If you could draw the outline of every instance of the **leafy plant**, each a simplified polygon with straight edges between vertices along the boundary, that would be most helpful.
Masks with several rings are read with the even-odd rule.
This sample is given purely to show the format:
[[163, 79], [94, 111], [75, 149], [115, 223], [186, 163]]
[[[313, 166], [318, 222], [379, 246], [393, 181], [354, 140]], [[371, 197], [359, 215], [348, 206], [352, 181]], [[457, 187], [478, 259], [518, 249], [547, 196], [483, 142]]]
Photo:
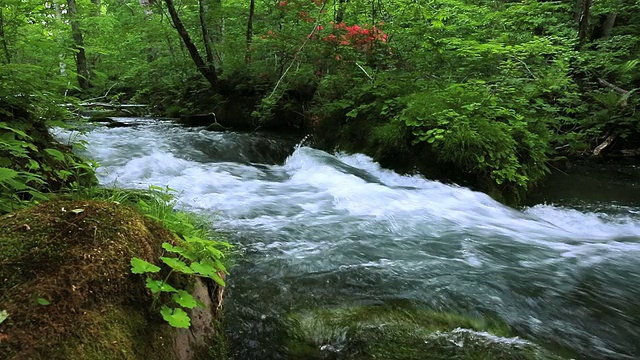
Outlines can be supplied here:
[[146, 200], [140, 199], [137, 205], [147, 216], [160, 222], [177, 235], [176, 244], [163, 243], [162, 247], [166, 252], [166, 256], [160, 257], [160, 261], [167, 267], [168, 272], [164, 277], [159, 278], [162, 268], [144, 260], [134, 257], [131, 261], [131, 271], [135, 274], [146, 274], [146, 287], [152, 292], [153, 300], [152, 309], [159, 311], [165, 321], [175, 328], [187, 328], [191, 325], [188, 313], [183, 309], [191, 309], [197, 306], [205, 306], [197, 300], [186, 290], [170, 284], [176, 273], [188, 277], [207, 278], [213, 280], [220, 286], [226, 286], [222, 276], [228, 273], [222, 261], [225, 256], [225, 251], [231, 248], [230, 244], [221, 240], [220, 236], [194, 224], [193, 216], [183, 212], [174, 212], [175, 200], [171, 194], [173, 189], [151, 186], [148, 193], [150, 197]]
[[44, 200], [46, 197], [42, 192], [37, 189], [38, 185], [45, 183], [40, 175], [26, 171], [20, 171], [7, 167], [1, 165], [9, 166], [14, 165], [19, 159], [24, 161], [28, 170], [34, 170], [40, 167], [39, 163], [30, 157], [29, 150], [38, 150], [31, 140], [33, 139], [23, 131], [14, 128], [3, 122], [0, 122], [0, 131], [3, 131], [0, 140], [0, 213], [9, 212], [19, 207], [26, 205], [28, 199]]

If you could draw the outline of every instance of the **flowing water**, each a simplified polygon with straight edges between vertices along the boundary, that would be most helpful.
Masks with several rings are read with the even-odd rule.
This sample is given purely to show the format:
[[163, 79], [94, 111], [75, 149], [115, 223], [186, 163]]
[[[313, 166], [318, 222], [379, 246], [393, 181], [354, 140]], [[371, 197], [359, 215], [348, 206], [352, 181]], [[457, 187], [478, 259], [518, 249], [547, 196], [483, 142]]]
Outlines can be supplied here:
[[[101, 164], [98, 175], [102, 184], [145, 189], [150, 184], [178, 189], [181, 208], [211, 216], [213, 226], [226, 232], [241, 251], [228, 282], [225, 303], [227, 324], [236, 359], [284, 359], [282, 320], [292, 310], [346, 304], [382, 304], [390, 302], [407, 302], [442, 311], [499, 317], [523, 337], [537, 343], [570, 349], [581, 358], [640, 359], [640, 204], [632, 202], [573, 202], [565, 206], [539, 204], [519, 210], [503, 206], [480, 192], [383, 170], [366, 155], [329, 154], [306, 146], [293, 147], [299, 139], [252, 134], [206, 132], [200, 128], [183, 128], [168, 122], [139, 119], [118, 119], [136, 126], [125, 128], [96, 127], [80, 137], [88, 141], [86, 153]], [[58, 132], [58, 138], [69, 138], [70, 132]]]

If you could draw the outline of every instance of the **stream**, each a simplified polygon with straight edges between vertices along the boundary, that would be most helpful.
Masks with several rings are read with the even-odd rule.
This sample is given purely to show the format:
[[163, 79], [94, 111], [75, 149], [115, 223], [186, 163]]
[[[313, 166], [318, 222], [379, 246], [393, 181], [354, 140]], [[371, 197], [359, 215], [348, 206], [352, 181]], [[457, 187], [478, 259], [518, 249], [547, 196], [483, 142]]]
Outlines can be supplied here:
[[[582, 359], [640, 359], [640, 168], [627, 168], [628, 186], [611, 201], [600, 198], [590, 200], [562, 199], [562, 186], [549, 197], [539, 196], [539, 203], [520, 209], [506, 207], [482, 193], [384, 169], [363, 154], [332, 154], [299, 144], [300, 138], [260, 134], [208, 132], [200, 128], [185, 128], [167, 121], [135, 118], [115, 118], [134, 126], [119, 128], [95, 127], [82, 135], [59, 129], [56, 136], [64, 141], [83, 139], [88, 143], [84, 154], [100, 163], [98, 176], [102, 185], [146, 189], [150, 184], [177, 189], [180, 208], [208, 216], [215, 228], [225, 232], [241, 254], [235, 261], [225, 292], [225, 319], [234, 359], [286, 359], [286, 319], [289, 313], [306, 309], [364, 305], [406, 304], [446, 312], [498, 318], [515, 330], [520, 338], [549, 347], [564, 349]], [[567, 193], [589, 182], [583, 179], [566, 180]], [[598, 192], [597, 184], [587, 191]]]

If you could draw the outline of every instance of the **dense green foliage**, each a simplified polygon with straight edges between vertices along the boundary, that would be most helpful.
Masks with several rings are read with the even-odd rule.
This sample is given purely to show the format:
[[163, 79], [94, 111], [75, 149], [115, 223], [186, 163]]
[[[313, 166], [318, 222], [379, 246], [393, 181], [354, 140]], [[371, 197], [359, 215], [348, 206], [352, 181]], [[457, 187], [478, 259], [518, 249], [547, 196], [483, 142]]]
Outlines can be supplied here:
[[[69, 94], [102, 100], [146, 102], [169, 116], [186, 112], [215, 111], [223, 126], [259, 128], [303, 127], [315, 131], [321, 146], [369, 153], [388, 166], [423, 169], [427, 174], [467, 184], [515, 201], [546, 175], [550, 159], [597, 154], [636, 155], [640, 137], [637, 90], [640, 86], [640, 8], [634, 0], [511, 1], [457, 0], [404, 1], [318, 0], [264, 0], [250, 1], [191, 0], [150, 2], [121, 0], [85, 1], [58, 2], [4, 1], [0, 9], [0, 75], [10, 73], [13, 80], [3, 81], [2, 101], [21, 102], [23, 106], [51, 109], [40, 105]], [[82, 81], [76, 81], [76, 73], [85, 74]], [[429, 174], [429, 168], [447, 169]]]
[[46, 193], [63, 189], [96, 184], [93, 172], [93, 165], [69, 151], [69, 147], [54, 141], [47, 128], [67, 116], [67, 112], [53, 101], [56, 96], [33, 85], [38, 81], [31, 77], [37, 76], [37, 69], [30, 66], [8, 66], [0, 66], [0, 77], [3, 85], [0, 89], [0, 213], [4, 213], [20, 207], [28, 201], [46, 199]]

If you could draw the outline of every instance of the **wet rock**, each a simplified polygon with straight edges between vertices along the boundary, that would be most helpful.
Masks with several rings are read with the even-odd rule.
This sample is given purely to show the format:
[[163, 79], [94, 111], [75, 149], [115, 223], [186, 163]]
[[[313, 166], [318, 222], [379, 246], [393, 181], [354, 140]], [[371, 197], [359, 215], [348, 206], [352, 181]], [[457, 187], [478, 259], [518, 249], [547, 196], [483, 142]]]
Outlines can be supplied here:
[[113, 119], [109, 117], [93, 117], [89, 119], [89, 121], [95, 123], [99, 123], [106, 126], [107, 127], [112, 128], [131, 127], [135, 125], [121, 122]]
[[288, 347], [291, 357], [297, 359], [352, 359], [419, 360], [426, 359], [447, 360], [451, 359], [468, 360], [509, 360], [513, 359], [532, 360], [555, 360], [561, 358], [530, 342], [513, 336], [507, 326], [502, 323], [447, 313], [441, 313], [423, 309], [402, 308], [393, 306], [362, 306], [325, 309], [317, 309], [307, 312], [299, 312], [290, 315], [290, 340]]
[[227, 129], [227, 128], [220, 124], [216, 122], [208, 126], [207, 127], [205, 130], [210, 131], [217, 131], [219, 132], [228, 130]]
[[201, 114], [183, 115], [179, 118], [178, 122], [186, 126], [209, 126], [217, 121], [215, 114], [211, 113], [209, 114]]

